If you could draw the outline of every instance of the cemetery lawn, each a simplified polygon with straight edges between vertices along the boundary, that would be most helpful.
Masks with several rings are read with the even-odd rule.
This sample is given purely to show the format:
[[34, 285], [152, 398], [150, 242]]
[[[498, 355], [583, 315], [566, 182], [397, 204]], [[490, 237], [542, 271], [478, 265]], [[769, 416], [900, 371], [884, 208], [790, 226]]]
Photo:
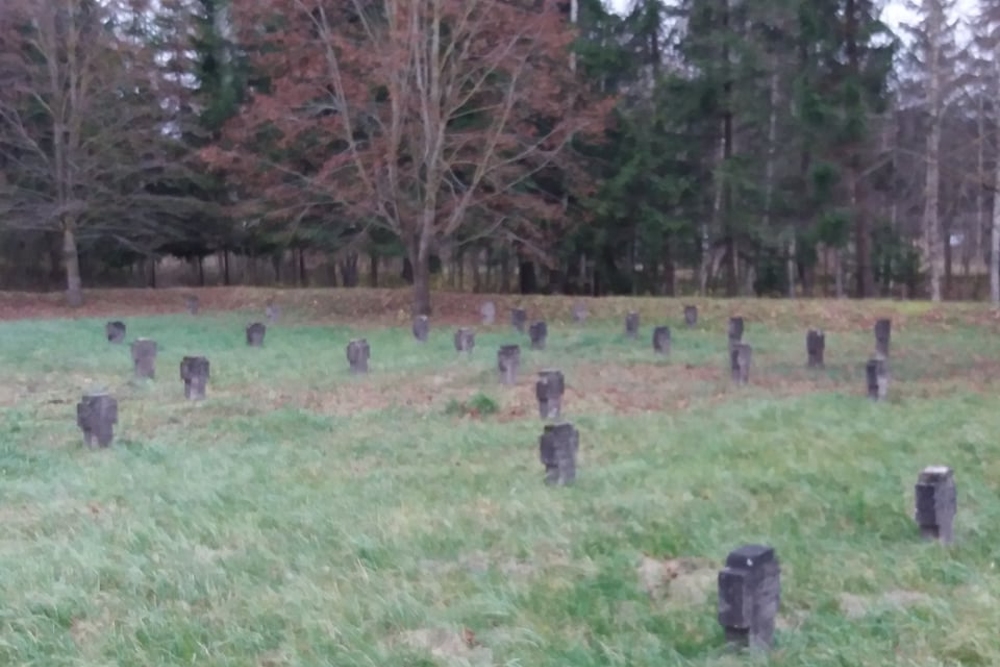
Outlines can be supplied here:
[[[428, 344], [416, 343], [399, 308], [407, 293], [327, 290], [279, 293], [285, 311], [259, 350], [246, 347], [243, 330], [273, 291], [208, 290], [200, 316], [184, 314], [180, 293], [163, 290], [156, 303], [93, 293], [87, 318], [0, 321], [0, 666], [405, 667], [448, 665], [551, 667], [770, 665], [813, 667], [856, 665], [1000, 665], [1000, 398], [1000, 331], [989, 306], [897, 303], [692, 301], [702, 310], [696, 329], [683, 328], [681, 299], [609, 299], [590, 302], [591, 320], [580, 326], [569, 321], [570, 299], [528, 299], [529, 316], [548, 315], [548, 349], [535, 352], [505, 324], [512, 297], [497, 297], [498, 325], [478, 326], [478, 298], [441, 295]], [[728, 552], [744, 543], [769, 543], [782, 563], [782, 601], [771, 659], [727, 655], [716, 619], [716, 574]], [[543, 485], [533, 373], [547, 366], [566, 373], [565, 415], [581, 432], [577, 484], [560, 489]], [[954, 467], [959, 506], [953, 547], [921, 542], [912, 516], [914, 483], [922, 466], [940, 463]], [[115, 444], [108, 450], [85, 450], [75, 423], [75, 405], [84, 391], [107, 387], [120, 402]], [[872, 323], [893, 317], [890, 400], [876, 405], [864, 396], [864, 363], [873, 349]], [[133, 382], [128, 348], [103, 339], [107, 319], [123, 319], [129, 341], [147, 335], [160, 343], [156, 381]], [[726, 356], [726, 317], [742, 313], [753, 355], [750, 387], [730, 387]], [[186, 403], [177, 371], [182, 355], [203, 354], [212, 362], [206, 402]], [[509, 341], [522, 343], [522, 370], [517, 387], [501, 388], [496, 379], [496, 348]], [[826, 329], [826, 370], [806, 370], [804, 336], [810, 325]], [[344, 345], [363, 335], [371, 345], [371, 375], [349, 376]], [[478, 329], [472, 358], [457, 357], [451, 335], [460, 322]], [[649, 340], [655, 324], [670, 324], [674, 347], [668, 358], [655, 358]], [[643, 314], [639, 341], [623, 337], [622, 315], [632, 307]]]

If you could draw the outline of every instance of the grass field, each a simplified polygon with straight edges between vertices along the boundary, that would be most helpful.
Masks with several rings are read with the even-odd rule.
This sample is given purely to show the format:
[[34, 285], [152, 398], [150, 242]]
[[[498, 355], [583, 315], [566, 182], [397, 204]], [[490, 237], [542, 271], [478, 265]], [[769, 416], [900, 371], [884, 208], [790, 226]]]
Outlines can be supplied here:
[[[829, 302], [701, 302], [701, 323], [693, 330], [683, 329], [681, 300], [600, 300], [586, 325], [569, 323], [569, 299], [528, 299], [529, 312], [549, 318], [548, 350], [534, 351], [506, 325], [502, 306], [496, 327], [479, 327], [471, 359], [456, 355], [451, 336], [458, 323], [476, 324], [478, 299], [441, 296], [429, 343], [416, 343], [399, 306], [406, 294], [322, 291], [278, 295], [286, 311], [259, 350], [246, 347], [242, 330], [273, 292], [207, 292], [201, 316], [186, 315], [180, 296], [93, 295], [85, 317], [69, 319], [15, 296], [0, 298], [0, 310], [21, 320], [0, 322], [0, 666], [357, 666], [502, 665], [530, 667], [772, 665], [807, 667], [870, 665], [1000, 665], [1000, 496], [1000, 381], [1000, 329], [986, 306]], [[782, 564], [782, 598], [775, 647], [770, 657], [726, 653], [716, 617], [716, 575], [728, 551], [750, 541], [773, 545]], [[542, 484], [533, 372], [548, 366], [564, 370], [567, 384], [563, 413], [581, 432], [577, 484], [559, 489]], [[912, 518], [913, 485], [922, 466], [941, 463], [955, 468], [959, 508], [953, 547], [921, 542]], [[119, 400], [119, 423], [111, 450], [86, 450], [75, 424], [75, 404], [83, 391], [107, 387]], [[890, 401], [876, 405], [865, 398], [863, 365], [873, 349], [872, 323], [880, 316], [893, 317]], [[133, 382], [128, 347], [106, 343], [102, 326], [111, 316], [126, 321], [129, 340], [148, 335], [160, 343], [156, 381]], [[730, 314], [743, 314], [754, 353], [750, 387], [729, 385], [724, 327]], [[185, 402], [177, 364], [187, 354], [205, 354], [213, 364], [206, 402]], [[522, 373], [517, 387], [501, 387], [496, 380], [496, 348], [509, 341], [522, 343]], [[806, 370], [804, 336], [810, 325], [826, 329], [826, 371]], [[372, 347], [370, 376], [348, 374], [344, 345], [362, 334]], [[673, 351], [667, 359], [653, 356], [649, 339], [654, 323], [673, 326]], [[620, 316], [632, 307], [643, 313], [640, 340], [625, 340]]]

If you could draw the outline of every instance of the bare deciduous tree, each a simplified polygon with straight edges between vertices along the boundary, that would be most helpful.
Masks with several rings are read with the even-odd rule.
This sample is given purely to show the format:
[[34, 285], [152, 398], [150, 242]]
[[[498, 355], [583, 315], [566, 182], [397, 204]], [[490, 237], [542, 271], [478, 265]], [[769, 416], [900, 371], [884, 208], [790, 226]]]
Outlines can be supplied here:
[[11, 227], [39, 229], [61, 234], [68, 303], [76, 306], [83, 302], [79, 252], [81, 238], [99, 234], [122, 239], [124, 229], [133, 243], [162, 235], [167, 228], [163, 220], [186, 213], [183, 200], [155, 190], [178, 177], [179, 155], [173, 154], [167, 130], [170, 111], [164, 107], [169, 79], [162, 77], [146, 26], [147, 10], [139, 5], [91, 0], [5, 0], [0, 7], [0, 159], [7, 176], [1, 184], [9, 207], [4, 222]]
[[942, 301], [942, 277], [945, 261], [940, 215], [941, 161], [941, 142], [947, 104], [955, 89], [958, 79], [955, 68], [956, 53], [955, 34], [956, 21], [952, 17], [956, 0], [921, 0], [907, 4], [919, 17], [919, 22], [907, 28], [914, 37], [914, 46], [910, 55], [912, 63], [916, 66], [922, 105], [927, 117], [923, 224], [924, 240], [930, 272], [930, 296], [932, 301]]
[[[286, 0], [263, 4], [254, 0], [235, 0], [234, 16], [243, 44], [271, 44], [257, 53], [256, 64], [271, 76], [268, 95], [258, 89], [254, 103], [232, 123], [229, 136], [242, 150], [212, 151], [210, 157], [247, 179], [259, 179], [259, 192], [303, 209], [322, 201], [333, 216], [338, 209], [391, 231], [402, 241], [413, 267], [415, 314], [430, 312], [429, 258], [436, 247], [461, 231], [486, 235], [501, 227], [512, 234], [540, 228], [535, 224], [518, 226], [519, 221], [557, 220], [564, 212], [561, 198], [541, 196], [535, 179], [553, 168], [573, 134], [598, 126], [607, 107], [583, 102], [570, 65], [571, 30], [568, 19], [552, 0], [519, 4], [513, 0]], [[278, 138], [266, 143], [265, 134]]]

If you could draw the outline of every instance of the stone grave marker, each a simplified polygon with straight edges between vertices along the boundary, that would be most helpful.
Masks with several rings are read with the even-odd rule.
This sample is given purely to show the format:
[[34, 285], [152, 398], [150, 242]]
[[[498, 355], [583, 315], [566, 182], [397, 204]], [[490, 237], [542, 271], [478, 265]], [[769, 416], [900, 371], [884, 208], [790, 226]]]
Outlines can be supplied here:
[[698, 318], [698, 311], [696, 306], [692, 305], [686, 305], [684, 308], [684, 320], [687, 327], [692, 328], [696, 326]]
[[154, 379], [155, 375], [155, 364], [158, 348], [156, 341], [146, 338], [139, 338], [132, 342], [130, 348], [134, 366], [134, 377], [141, 378]]
[[90, 448], [99, 447], [108, 447], [112, 443], [114, 435], [114, 428], [118, 420], [118, 411], [117, 400], [107, 392], [99, 391], [85, 394], [77, 405], [77, 424], [83, 433], [84, 444]]
[[124, 342], [126, 335], [126, 325], [120, 321], [110, 321], [106, 323], [106, 338], [111, 343], [119, 344]]
[[806, 339], [807, 361], [808, 368], [824, 368], [825, 336], [823, 331], [815, 329], [810, 329], [807, 333]]
[[547, 324], [543, 321], [538, 321], [531, 324], [528, 331], [531, 343], [530, 344], [531, 349], [536, 350], [541, 350], [545, 349], [547, 337]]
[[185, 298], [186, 307], [189, 313], [193, 315], [197, 315], [200, 310], [200, 298], [196, 295], [187, 295]]
[[356, 339], [349, 342], [346, 348], [347, 361], [349, 361], [351, 374], [364, 374], [369, 372], [370, 347], [366, 339]]
[[921, 536], [925, 539], [937, 540], [944, 544], [951, 544], [953, 540], [953, 525], [957, 507], [956, 490], [953, 470], [946, 466], [927, 466], [920, 472], [915, 487], [915, 520], [920, 529]]
[[579, 323], [585, 322], [588, 316], [588, 310], [584, 304], [577, 302], [572, 306], [572, 317], [574, 322]]
[[454, 335], [454, 345], [457, 352], [466, 352], [471, 354], [475, 345], [475, 333], [471, 328], [465, 327], [458, 328]]
[[545, 483], [549, 485], [569, 485], [575, 481], [578, 449], [579, 449], [579, 433], [571, 423], [563, 422], [545, 425], [544, 430], [539, 443], [540, 459], [545, 468]]
[[536, 384], [536, 396], [539, 406], [540, 417], [545, 420], [559, 419], [561, 412], [561, 403], [565, 388], [564, 377], [561, 371], [549, 369], [539, 371], [539, 378]]
[[511, 323], [514, 329], [520, 333], [524, 333], [527, 322], [527, 311], [521, 308], [511, 309]]
[[516, 384], [519, 367], [520, 357], [520, 347], [517, 345], [504, 345], [499, 348], [497, 355], [497, 365], [501, 383], [507, 385], [512, 385]]
[[741, 343], [744, 330], [744, 319], [738, 316], [729, 318], [728, 331], [729, 350], [732, 350], [734, 346]]
[[488, 301], [483, 303], [480, 309], [480, 313], [482, 318], [482, 324], [486, 326], [493, 325], [495, 321], [496, 311], [495, 305], [492, 301]]
[[732, 347], [730, 352], [731, 370], [732, 381], [739, 385], [746, 385], [749, 381], [749, 376], [752, 359], [752, 349], [750, 345], [742, 343], [737, 343]]
[[246, 342], [248, 346], [255, 347], [262, 347], [266, 333], [266, 325], [260, 322], [253, 322], [246, 327]]
[[427, 342], [429, 335], [429, 319], [427, 315], [420, 315], [413, 318], [412, 332], [416, 340], [420, 342]]
[[883, 401], [887, 398], [889, 382], [888, 363], [885, 358], [876, 356], [867, 362], [866, 367], [867, 394], [870, 399], [878, 401]]
[[281, 308], [272, 301], [270, 301], [266, 304], [265, 311], [265, 317], [268, 322], [273, 324], [278, 321], [281, 313]]
[[876, 358], [888, 359], [889, 355], [891, 332], [891, 320], [883, 318], [876, 321], [874, 328], [874, 334], [876, 342]]
[[658, 326], [653, 329], [652, 344], [654, 352], [660, 354], [669, 354], [671, 345], [671, 334], [669, 326]]
[[768, 649], [772, 647], [775, 623], [780, 602], [780, 566], [773, 548], [761, 545], [745, 545], [728, 554], [724, 568], [718, 574], [718, 622], [723, 627], [727, 643], [738, 648], [750, 648]]
[[203, 400], [206, 396], [207, 382], [210, 376], [210, 364], [208, 359], [202, 356], [184, 356], [180, 363], [180, 377], [184, 384], [184, 396], [190, 400]]
[[634, 339], [638, 337], [640, 321], [639, 314], [635, 311], [627, 313], [625, 320], [625, 331], [626, 337]]

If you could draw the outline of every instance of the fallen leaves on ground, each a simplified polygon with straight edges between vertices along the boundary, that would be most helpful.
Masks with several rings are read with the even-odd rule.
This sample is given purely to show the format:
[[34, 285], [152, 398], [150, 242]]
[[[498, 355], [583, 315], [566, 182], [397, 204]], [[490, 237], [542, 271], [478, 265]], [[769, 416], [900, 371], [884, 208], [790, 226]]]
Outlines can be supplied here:
[[[572, 322], [572, 306], [579, 302], [586, 306], [591, 320], [622, 319], [630, 312], [638, 312], [643, 326], [668, 323], [683, 328], [683, 306], [694, 305], [698, 308], [697, 329], [724, 328], [729, 317], [742, 316], [750, 329], [756, 323], [779, 327], [818, 328], [827, 331], [853, 331], [872, 328], [879, 317], [891, 317], [894, 335], [914, 322], [923, 327], [947, 329], [961, 324], [1000, 330], [1000, 311], [987, 303], [955, 302], [940, 304], [912, 301], [869, 301], [838, 299], [739, 299], [640, 297], [587, 297], [548, 295], [484, 294], [439, 291], [432, 294], [432, 325], [479, 324], [481, 304], [490, 300], [496, 305], [496, 327], [508, 326], [510, 310], [516, 307], [527, 309], [529, 321]], [[334, 288], [182, 287], [158, 289], [125, 288], [84, 290], [84, 305], [75, 309], [67, 306], [62, 292], [0, 292], [0, 320], [47, 318], [120, 317], [177, 313], [186, 315], [186, 296], [198, 295], [202, 316], [217, 312], [257, 310], [263, 319], [265, 308], [270, 301], [282, 309], [282, 321], [349, 321], [397, 325], [410, 319], [411, 289]]]

